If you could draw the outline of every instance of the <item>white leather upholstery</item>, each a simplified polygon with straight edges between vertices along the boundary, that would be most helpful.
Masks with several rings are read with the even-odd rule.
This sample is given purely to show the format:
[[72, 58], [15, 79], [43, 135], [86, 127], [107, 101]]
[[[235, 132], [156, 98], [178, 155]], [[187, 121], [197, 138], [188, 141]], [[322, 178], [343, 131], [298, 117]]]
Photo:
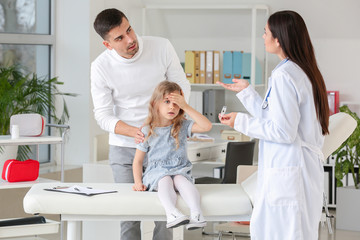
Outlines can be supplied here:
[[241, 185], [246, 193], [249, 197], [251, 201], [252, 205], [254, 205], [255, 198], [256, 194], [257, 184], [257, 171], [256, 171], [241, 183]]
[[[91, 183], [81, 183], [76, 185], [90, 186], [93, 188], [108, 190], [117, 190], [117, 193], [104, 194], [92, 196], [91, 197], [75, 194], [46, 191], [43, 189], [58, 186], [71, 186], [75, 184], [71, 183], [41, 183], [33, 186], [26, 195], [23, 202], [25, 212], [32, 214], [38, 213], [43, 214], [60, 214], [83, 215], [122, 215], [135, 216], [136, 219], [141, 220], [143, 216], [165, 216], [164, 210], [157, 196], [157, 192], [136, 192], [132, 190], [132, 184]], [[201, 205], [205, 217], [210, 216], [236, 216], [243, 215], [250, 216], [252, 211], [252, 206], [249, 198], [242, 188], [240, 184], [213, 184], [209, 185], [196, 185], [201, 195]], [[188, 208], [183, 200], [179, 196], [177, 206], [185, 213], [189, 214]]]
[[322, 151], [325, 159], [331, 155], [353, 132], [356, 128], [357, 124], [356, 120], [346, 113], [340, 112], [330, 116], [329, 121], [329, 130], [330, 134], [325, 136], [324, 144], [323, 147]]

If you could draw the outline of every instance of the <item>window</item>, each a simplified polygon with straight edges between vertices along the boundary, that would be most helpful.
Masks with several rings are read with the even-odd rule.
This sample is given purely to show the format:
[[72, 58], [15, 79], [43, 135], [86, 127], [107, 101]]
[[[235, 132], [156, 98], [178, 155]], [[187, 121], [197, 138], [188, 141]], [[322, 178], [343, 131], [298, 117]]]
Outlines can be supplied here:
[[[55, 41], [54, 31], [52, 28], [54, 16], [53, 15], [53, 0], [0, 0], [0, 66], [9, 66], [17, 63], [24, 67], [30, 72], [36, 73], [39, 76], [51, 77], [54, 64], [53, 59], [54, 59], [53, 52]], [[50, 145], [40, 145], [40, 162], [50, 162]]]

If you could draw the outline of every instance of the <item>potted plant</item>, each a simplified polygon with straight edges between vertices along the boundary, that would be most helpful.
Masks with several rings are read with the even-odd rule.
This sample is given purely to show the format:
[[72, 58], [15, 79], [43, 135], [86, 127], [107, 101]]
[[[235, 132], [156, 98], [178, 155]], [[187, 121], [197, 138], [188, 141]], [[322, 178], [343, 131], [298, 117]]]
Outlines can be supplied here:
[[[360, 201], [360, 197], [359, 180], [360, 170], [359, 166], [360, 162], [360, 120], [356, 113], [352, 112], [347, 105], [340, 107], [340, 111], [351, 115], [357, 122], [357, 126], [352, 134], [333, 154], [336, 154], [335, 173], [337, 184], [337, 195], [336, 226], [337, 228], [355, 231], [359, 231], [357, 218], [360, 214], [360, 210], [357, 206]], [[342, 179], [349, 174], [350, 172], [355, 186], [343, 186]]]
[[[59, 91], [58, 86], [63, 84], [63, 82], [58, 81], [57, 77], [49, 79], [46, 77], [40, 77], [33, 73], [27, 73], [24, 68], [18, 65], [14, 65], [9, 67], [0, 67], [0, 135], [8, 135], [10, 126], [10, 117], [15, 114], [32, 113], [37, 113], [51, 119], [54, 123], [63, 124], [69, 117], [68, 110], [63, 96], [75, 96], [75, 94], [67, 93], [63, 93]], [[17, 157], [18, 160], [23, 160], [27, 159], [31, 150], [28, 146], [19, 146]], [[56, 114], [59, 110], [55, 102], [59, 97], [63, 101], [60, 118]], [[4, 152], [2, 146], [0, 146], [0, 153]]]

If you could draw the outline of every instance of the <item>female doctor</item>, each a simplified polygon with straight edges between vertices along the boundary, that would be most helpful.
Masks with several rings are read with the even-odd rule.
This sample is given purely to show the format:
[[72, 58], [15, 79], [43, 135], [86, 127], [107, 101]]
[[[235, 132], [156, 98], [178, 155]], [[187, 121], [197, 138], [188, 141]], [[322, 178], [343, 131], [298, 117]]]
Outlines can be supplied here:
[[252, 239], [261, 240], [313, 240], [318, 239], [318, 228], [322, 211], [323, 195], [323, 155], [321, 151], [325, 134], [328, 134], [329, 111], [325, 83], [317, 65], [311, 41], [304, 21], [298, 13], [291, 11], [280, 11], [271, 15], [265, 27], [264, 39], [266, 51], [277, 55], [281, 61], [272, 72], [269, 82], [269, 87], [263, 100], [246, 79], [234, 79], [232, 84], [217, 83], [227, 89], [237, 92], [237, 96], [250, 114], [240, 113], [232, 113], [219, 116], [221, 123], [228, 125], [248, 136], [259, 139], [258, 185], [257, 196], [251, 220], [250, 230]]

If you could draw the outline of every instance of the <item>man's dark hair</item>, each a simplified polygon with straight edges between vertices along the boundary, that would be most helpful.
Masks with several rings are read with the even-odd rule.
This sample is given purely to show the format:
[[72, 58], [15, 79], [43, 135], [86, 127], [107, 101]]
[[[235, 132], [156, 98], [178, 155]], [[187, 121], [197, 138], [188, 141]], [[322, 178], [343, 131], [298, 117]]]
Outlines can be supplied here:
[[106, 9], [99, 13], [96, 18], [93, 25], [96, 32], [105, 40], [109, 31], [115, 27], [120, 26], [123, 18], [127, 19], [127, 18], [124, 13], [114, 8], [110, 8], [112, 9]]

